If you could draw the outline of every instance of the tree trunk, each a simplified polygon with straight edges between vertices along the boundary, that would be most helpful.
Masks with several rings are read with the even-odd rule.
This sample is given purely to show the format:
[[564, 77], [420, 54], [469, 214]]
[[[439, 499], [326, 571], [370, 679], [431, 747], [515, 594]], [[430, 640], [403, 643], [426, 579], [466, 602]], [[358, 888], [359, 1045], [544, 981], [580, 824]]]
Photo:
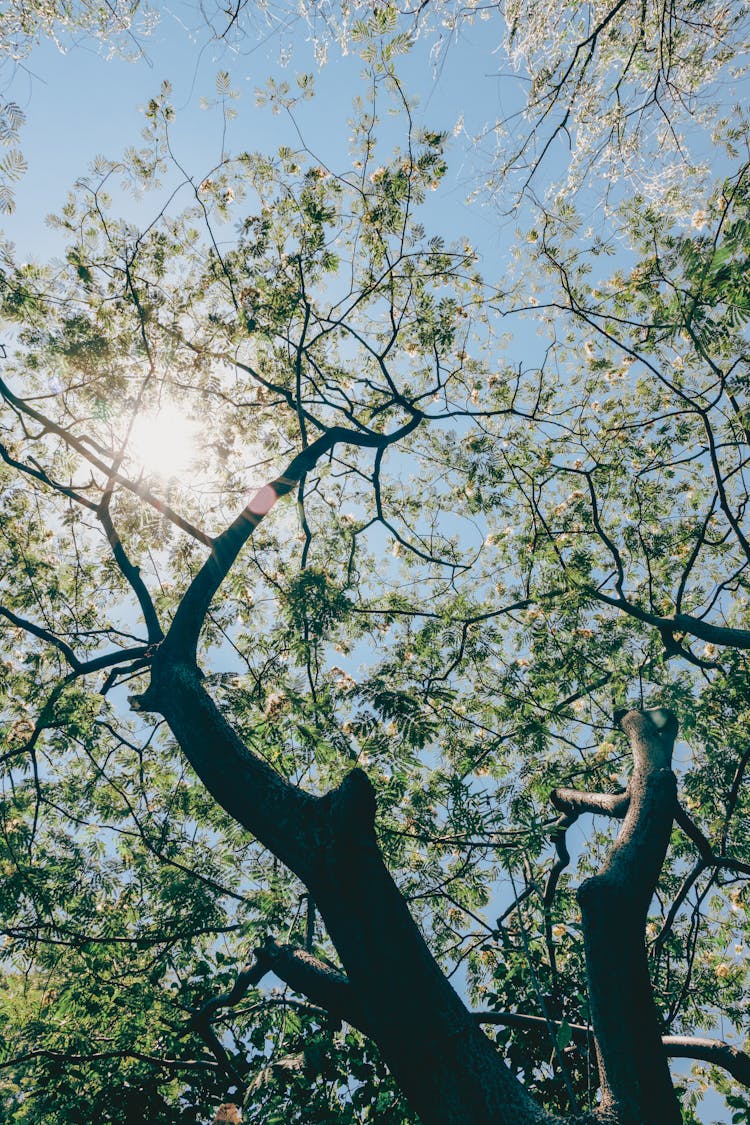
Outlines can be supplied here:
[[[167, 646], [155, 658], [151, 686], [136, 705], [162, 713], [198, 776], [217, 801], [304, 881], [316, 904], [347, 975], [338, 977], [333, 992], [348, 1005], [351, 1021], [372, 1037], [409, 1102], [425, 1125], [549, 1125], [556, 1120], [532, 1099], [511, 1072], [438, 967], [383, 861], [374, 832], [375, 796], [366, 774], [355, 768], [333, 792], [317, 798], [290, 785], [246, 747], [212, 701], [191, 658], [182, 660]], [[620, 832], [600, 872], [579, 887], [593, 1022], [602, 1082], [602, 1102], [596, 1116], [618, 1125], [679, 1125], [681, 1118], [668, 1070], [650, 984], [644, 941], [646, 915], [668, 844], [675, 801], [675, 780], [669, 766], [677, 724], [667, 712], [630, 713], [622, 720], [633, 747], [635, 766], [626, 800], [604, 803], [611, 814], [626, 815]], [[597, 810], [602, 796], [559, 791], [556, 802], [576, 801]]]
[[621, 721], [630, 738], [635, 766], [628, 789], [629, 805], [620, 833], [599, 873], [581, 884], [578, 895], [582, 916], [592, 1019], [596, 1040], [603, 1097], [600, 1111], [618, 1125], [679, 1125], [682, 1118], [669, 1073], [650, 981], [644, 937], [647, 912], [668, 846], [675, 804], [676, 782], [670, 764], [677, 724], [668, 712], [657, 711], [644, 713], [630, 712]]
[[362, 770], [354, 770], [335, 791], [317, 799], [288, 784], [244, 746], [202, 686], [199, 670], [187, 664], [156, 659], [150, 688], [137, 705], [162, 713], [195, 771], [218, 802], [288, 866], [309, 888], [345, 969], [358, 1011], [407, 1099], [426, 1125], [549, 1125], [554, 1120], [526, 1093], [440, 970], [382, 859], [374, 832], [375, 799], [372, 787]]

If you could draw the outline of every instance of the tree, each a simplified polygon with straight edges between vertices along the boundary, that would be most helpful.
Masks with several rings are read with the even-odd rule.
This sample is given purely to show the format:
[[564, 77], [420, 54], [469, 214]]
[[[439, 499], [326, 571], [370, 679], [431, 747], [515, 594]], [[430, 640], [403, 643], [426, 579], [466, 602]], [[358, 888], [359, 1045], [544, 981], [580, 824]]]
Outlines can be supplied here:
[[[15, 1122], [204, 1121], [211, 1106], [243, 1104], [247, 1121], [525, 1122], [602, 1120], [630, 1124], [694, 1120], [691, 1088], [674, 1093], [667, 1056], [702, 1059], [741, 1120], [747, 1115], [748, 1055], [716, 1036], [718, 1024], [741, 1029], [746, 968], [733, 936], [747, 907], [747, 558], [746, 507], [747, 166], [720, 185], [690, 231], [672, 229], [643, 199], [629, 201], [638, 264], [604, 277], [606, 242], [585, 253], [574, 210], [547, 207], [529, 243], [544, 296], [530, 309], [520, 284], [499, 291], [480, 277], [473, 247], [425, 235], [419, 208], [445, 175], [445, 134], [417, 127], [394, 69], [375, 40], [374, 101], [358, 106], [351, 170], [336, 174], [304, 150], [230, 157], [199, 179], [183, 173], [172, 151], [169, 88], [148, 103], [145, 143], [119, 163], [99, 161], [56, 220], [68, 242], [66, 261], [44, 268], [3, 257], [2, 313], [16, 334], [2, 383], [4, 467], [2, 913], [7, 968], [2, 996], [4, 1116]], [[187, 483], [145, 470], [140, 420], [156, 419], [145, 444], [165, 442], [178, 405], [200, 424], [201, 460]], [[140, 191], [187, 194], [188, 207], [161, 206], [142, 227], [116, 219], [109, 194], [120, 179]], [[500, 358], [509, 318], [534, 313], [543, 334], [520, 363]], [[405, 145], [386, 157], [375, 138], [384, 99], [404, 115]], [[593, 813], [606, 819], [576, 851], [578, 877], [569, 876], [572, 824]], [[682, 743], [679, 781], [670, 768], [679, 720]], [[259, 988], [271, 971], [284, 987]]]

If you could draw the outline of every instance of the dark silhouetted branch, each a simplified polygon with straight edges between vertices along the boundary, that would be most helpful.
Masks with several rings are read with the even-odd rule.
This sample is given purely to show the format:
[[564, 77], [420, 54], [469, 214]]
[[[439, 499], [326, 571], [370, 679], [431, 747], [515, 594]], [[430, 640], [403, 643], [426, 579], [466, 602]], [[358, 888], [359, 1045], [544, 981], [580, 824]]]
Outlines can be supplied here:
[[567, 830], [578, 820], [578, 814], [565, 814], [558, 819], [551, 832], [551, 839], [556, 849], [557, 857], [548, 875], [543, 895], [543, 907], [545, 934], [553, 985], [553, 990], [557, 991], [557, 965], [552, 928], [552, 906], [558, 883], [561, 875], [570, 862], [570, 854], [567, 846], [566, 835]]
[[688, 614], [676, 613], [669, 619], [646, 610], [622, 596], [615, 597], [608, 595], [597, 589], [587, 591], [599, 601], [614, 607], [644, 623], [654, 626], [662, 633], [666, 631], [671, 634], [678, 633], [686, 633], [712, 644], [745, 650], [750, 648], [750, 630], [723, 626], [718, 626]]
[[114, 524], [110, 512], [111, 488], [107, 488], [95, 512], [102, 525], [117, 565], [136, 596], [145, 622], [150, 643], [154, 644], [162, 640], [164, 635], [159, 622], [153, 602], [140, 573], [140, 568], [130, 562]]
[[194, 662], [198, 638], [211, 602], [242, 548], [257, 527], [279, 499], [292, 491], [303, 475], [310, 471], [321, 458], [332, 451], [338, 443], [382, 450], [412, 432], [422, 419], [421, 414], [415, 414], [406, 425], [387, 435], [356, 431], [339, 426], [333, 427], [294, 457], [282, 474], [259, 489], [233, 523], [213, 541], [211, 554], [195, 577], [179, 605], [163, 646], [169, 657]]
[[706, 866], [720, 868], [750, 875], [750, 864], [734, 857], [716, 853], [705, 835], [692, 819], [684, 808], [677, 801], [674, 817], [675, 821], [695, 845]]
[[706, 1038], [683, 1036], [664, 1036], [662, 1041], [668, 1056], [673, 1057], [699, 1060], [724, 1069], [743, 1085], [750, 1087], [750, 1055], [743, 1051], [721, 1040]]
[[116, 1050], [92, 1052], [87, 1054], [75, 1054], [65, 1051], [57, 1051], [50, 1049], [36, 1049], [0, 1062], [0, 1069], [12, 1068], [34, 1059], [47, 1059], [62, 1065], [74, 1066], [92, 1062], [120, 1059], [142, 1061], [153, 1065], [158, 1069], [176, 1070], [185, 1069], [214, 1069], [216, 1065], [212, 1060], [206, 1059], [174, 1059], [132, 1050]]
[[61, 652], [72, 669], [76, 671], [80, 670], [82, 664], [71, 647], [64, 641], [49, 631], [17, 615], [5, 607], [0, 606], [0, 615], [4, 617], [15, 626], [55, 647]]

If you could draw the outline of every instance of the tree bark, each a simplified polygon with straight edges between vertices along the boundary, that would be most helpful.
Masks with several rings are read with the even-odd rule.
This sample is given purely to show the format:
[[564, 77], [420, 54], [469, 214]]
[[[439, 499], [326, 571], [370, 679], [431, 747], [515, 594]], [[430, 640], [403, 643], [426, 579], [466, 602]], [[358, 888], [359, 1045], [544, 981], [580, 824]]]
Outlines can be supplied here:
[[630, 738], [635, 767], [628, 787], [629, 805], [620, 832], [600, 871], [581, 885], [577, 893], [582, 915], [591, 1009], [602, 1085], [601, 1115], [621, 1125], [679, 1125], [682, 1117], [669, 1073], [650, 982], [644, 935], [647, 912], [668, 847], [676, 796], [676, 780], [669, 766], [677, 728], [673, 715], [662, 710], [642, 713], [629, 711], [620, 723]]
[[218, 802], [290, 868], [310, 890], [343, 965], [358, 1011], [404, 1094], [425, 1125], [549, 1125], [555, 1120], [526, 1093], [445, 977], [426, 944], [380, 854], [374, 829], [375, 799], [372, 787], [362, 770], [354, 769], [336, 790], [317, 798], [290, 785], [247, 749], [206, 692], [196, 666], [173, 659], [169, 648], [154, 660], [151, 688], [137, 701], [140, 708], [161, 712], [195, 771]]
[[[363, 771], [353, 770], [336, 790], [318, 798], [288, 783], [245, 745], [206, 692], [196, 658], [198, 637], [212, 599], [248, 537], [270, 509], [321, 456], [342, 441], [381, 450], [420, 424], [416, 413], [403, 428], [387, 436], [333, 428], [293, 459], [283, 474], [258, 492], [234, 522], [212, 544], [212, 551], [182, 599], [169, 630], [154, 655], [150, 687], [133, 705], [162, 714], [196, 773], [218, 803], [301, 879], [315, 902], [346, 973], [339, 981], [314, 976], [318, 999], [324, 986], [357, 1013], [359, 1025], [373, 1038], [408, 1101], [426, 1125], [548, 1125], [555, 1120], [527, 1094], [442, 973], [384, 863], [375, 837], [375, 792]], [[635, 769], [626, 795], [581, 795], [569, 790], [559, 794], [559, 806], [572, 815], [603, 801], [611, 815], [626, 815], [621, 832], [601, 872], [580, 887], [593, 1020], [603, 1082], [602, 1113], [620, 1125], [676, 1125], [680, 1118], [663, 1051], [649, 981], [643, 937], [646, 912], [667, 848], [676, 788], [669, 764], [676, 724], [661, 712], [642, 715], [632, 712], [622, 721], [634, 747]]]
[[[206, 692], [197, 665], [177, 658], [168, 645], [155, 656], [151, 685], [138, 705], [162, 713], [195, 771], [217, 801], [293, 871], [311, 892], [347, 975], [336, 982], [318, 982], [316, 1003], [323, 983], [334, 984], [337, 997], [351, 996], [351, 1020], [375, 1040], [402, 1091], [425, 1125], [548, 1125], [557, 1120], [528, 1096], [438, 967], [383, 861], [374, 830], [375, 796], [364, 772], [354, 769], [336, 790], [318, 798], [289, 784], [245, 746]], [[644, 939], [646, 914], [667, 848], [675, 803], [675, 780], [669, 765], [677, 725], [669, 714], [629, 712], [621, 724], [630, 736], [635, 762], [622, 829], [600, 872], [579, 887], [593, 1023], [604, 1095], [597, 1116], [620, 1125], [679, 1125], [681, 1116], [669, 1074], [651, 989]]]

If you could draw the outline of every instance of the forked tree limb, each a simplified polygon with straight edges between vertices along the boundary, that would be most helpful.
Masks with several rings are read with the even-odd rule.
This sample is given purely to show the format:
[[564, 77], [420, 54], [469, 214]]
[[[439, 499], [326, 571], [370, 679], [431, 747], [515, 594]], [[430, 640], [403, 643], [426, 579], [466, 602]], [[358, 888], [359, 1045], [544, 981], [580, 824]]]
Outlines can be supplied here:
[[341, 426], [332, 427], [294, 457], [282, 473], [259, 489], [232, 523], [213, 541], [211, 553], [189, 586], [178, 607], [164, 643], [165, 650], [170, 651], [170, 658], [195, 662], [198, 638], [212, 599], [230, 570], [241, 550], [256, 528], [280, 498], [290, 493], [301, 478], [338, 444], [347, 444], [381, 451], [411, 433], [423, 419], [421, 413], [415, 411], [411, 419], [403, 426], [389, 434], [379, 434], [351, 429]]
[[719, 626], [685, 613], [676, 613], [671, 617], [664, 617], [646, 610], [623, 595], [617, 596], [608, 595], [597, 589], [586, 590], [595, 599], [621, 611], [646, 624], [653, 626], [661, 632], [689, 634], [696, 638], [718, 646], [745, 650], [750, 649], [750, 630], [725, 626]]
[[4, 606], [0, 606], [0, 615], [16, 627], [45, 642], [58, 649], [65, 658], [72, 670], [65, 682], [74, 678], [104, 670], [120, 664], [141, 660], [149, 656], [150, 648], [146, 645], [137, 646], [98, 655], [82, 662], [69, 644], [50, 631], [18, 615]]
[[368, 1034], [368, 1021], [345, 974], [336, 970], [307, 951], [286, 943], [278, 943], [272, 939], [268, 939], [259, 952], [272, 971], [291, 988], [305, 996], [314, 1004], [326, 1010], [334, 1019], [344, 1021]]
[[[173, 663], [162, 645], [154, 658], [152, 683], [140, 704], [165, 716], [186, 757], [215, 799], [296, 874], [308, 888], [340, 958], [359, 1011], [366, 1013], [367, 1029], [412, 1107], [430, 1125], [455, 1125], [456, 1121], [502, 1125], [550, 1125], [553, 1118], [532, 1098], [506, 1066], [493, 1043], [484, 1034], [437, 964], [382, 858], [374, 830], [375, 796], [371, 783], [359, 768], [348, 774], [338, 788], [318, 798], [291, 785], [246, 746], [207, 694], [198, 669], [180, 661]], [[318, 981], [319, 987], [336, 984], [329, 979]]]
[[62, 494], [79, 505], [96, 512], [97, 504], [71, 486], [67, 486], [55, 480], [35, 464], [31, 465], [18, 460], [11, 455], [5, 445], [0, 442], [0, 458], [11, 467], [16, 469], [20, 472], [37, 480], [49, 488]]
[[60, 637], [46, 629], [16, 614], [5, 606], [0, 606], [0, 615], [17, 628], [34, 636], [59, 650], [74, 671], [78, 671], [82, 664], [70, 645]]
[[750, 874], [750, 863], [731, 856], [716, 853], [708, 839], [682, 806], [677, 802], [675, 812], [675, 821], [688, 837], [695, 845], [706, 867], [718, 867], [744, 874]]
[[295, 992], [304, 996], [313, 1004], [339, 1022], [344, 1021], [367, 1034], [367, 1021], [357, 1002], [352, 988], [346, 976], [307, 951], [287, 943], [279, 943], [269, 936], [262, 946], [254, 950], [255, 960], [241, 971], [231, 989], [205, 1003], [192, 1017], [191, 1023], [199, 1029], [211, 1021], [219, 1009], [235, 1006], [267, 973], [272, 972]]

